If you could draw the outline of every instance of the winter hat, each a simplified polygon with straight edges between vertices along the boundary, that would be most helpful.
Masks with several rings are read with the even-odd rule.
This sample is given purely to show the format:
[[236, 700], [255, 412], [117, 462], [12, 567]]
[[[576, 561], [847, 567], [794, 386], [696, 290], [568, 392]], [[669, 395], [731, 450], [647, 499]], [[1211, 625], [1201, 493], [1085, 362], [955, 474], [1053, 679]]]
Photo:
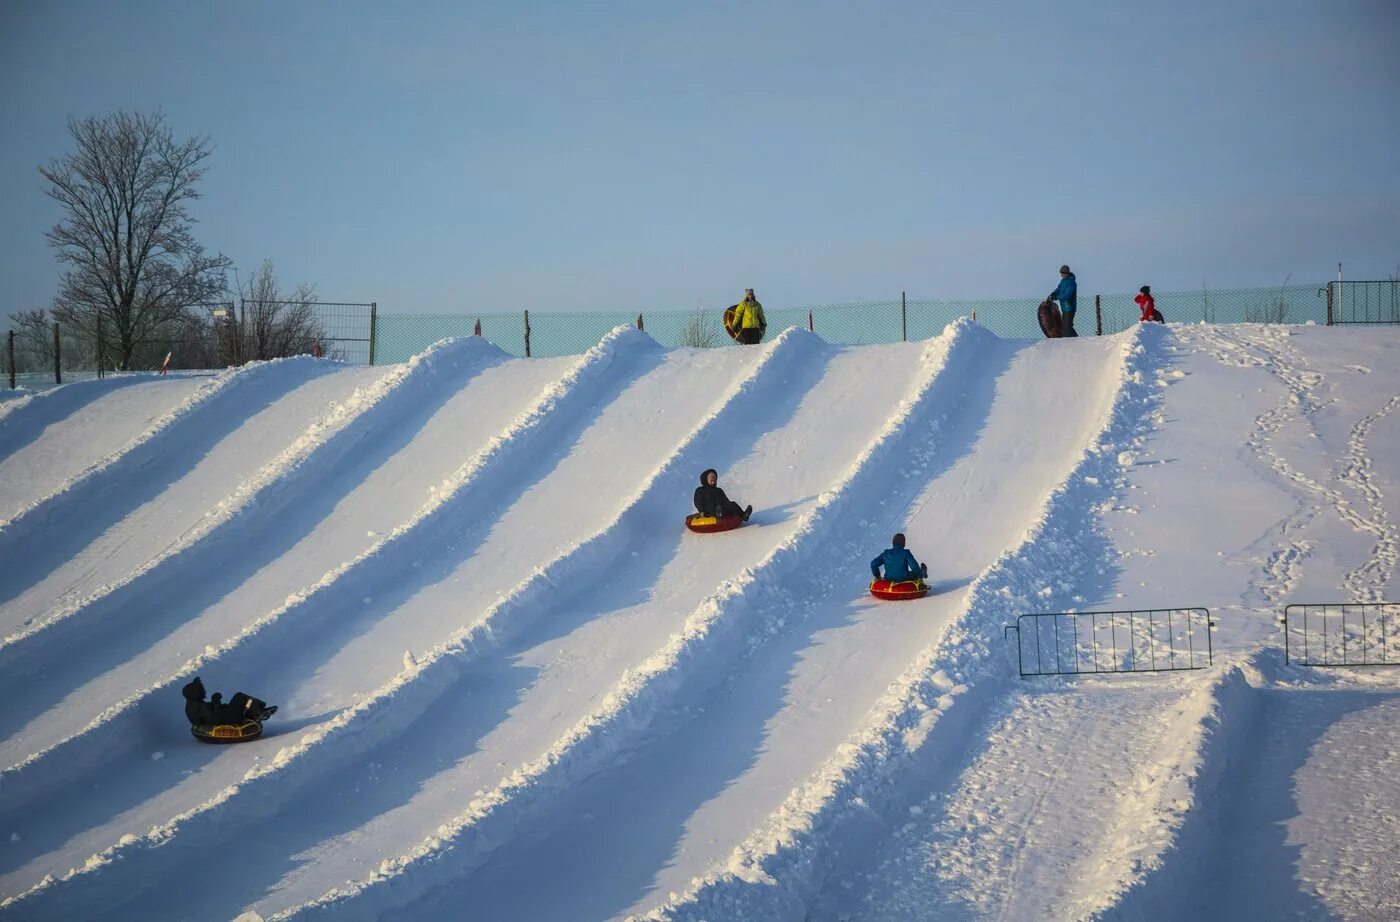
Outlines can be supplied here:
[[906, 539], [904, 533], [896, 533], [893, 537], [892, 542], [895, 547], [903, 548], [906, 543]]
[[200, 678], [196, 677], [195, 679], [183, 687], [182, 692], [185, 699], [202, 701], [205, 696], [205, 689]]
[[1059, 270], [1061, 274], [1071, 274], [1070, 266], [1066, 265], [1062, 265]]
[[1145, 285], [1140, 288], [1140, 293], [1150, 295], [1150, 285]]

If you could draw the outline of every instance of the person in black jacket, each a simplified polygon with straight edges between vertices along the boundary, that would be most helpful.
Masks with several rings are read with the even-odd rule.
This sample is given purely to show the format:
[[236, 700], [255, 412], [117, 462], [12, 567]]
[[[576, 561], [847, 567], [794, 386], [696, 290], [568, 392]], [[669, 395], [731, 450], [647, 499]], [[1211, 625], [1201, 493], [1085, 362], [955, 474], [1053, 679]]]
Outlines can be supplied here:
[[694, 505], [701, 516], [712, 516], [716, 518], [728, 518], [738, 516], [747, 521], [752, 513], [752, 505], [741, 509], [738, 504], [730, 500], [721, 488], [717, 486], [717, 470], [708, 468], [700, 477], [701, 484], [694, 493]]
[[227, 703], [223, 702], [221, 693], [216, 693], [205, 702], [205, 690], [201, 678], [197, 677], [181, 690], [185, 700], [185, 713], [192, 726], [213, 726], [223, 724], [237, 724], [249, 719], [263, 722], [276, 712], [277, 706], [269, 706], [261, 700], [238, 691]]

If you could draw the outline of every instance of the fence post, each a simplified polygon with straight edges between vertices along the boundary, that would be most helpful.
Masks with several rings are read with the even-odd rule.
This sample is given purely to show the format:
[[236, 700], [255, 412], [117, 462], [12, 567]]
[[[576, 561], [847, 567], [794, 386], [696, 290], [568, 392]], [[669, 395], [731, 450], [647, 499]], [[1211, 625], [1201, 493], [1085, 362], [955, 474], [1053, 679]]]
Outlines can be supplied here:
[[9, 385], [10, 389], [16, 389], [16, 373], [14, 347], [15, 337], [16, 335], [14, 330], [10, 330], [8, 334], [8, 345], [7, 349], [8, 355], [9, 379]]
[[371, 302], [370, 320], [369, 365], [374, 367], [376, 360], [377, 330], [377, 302]]
[[814, 332], [814, 321], [813, 314], [811, 310], [809, 310], [809, 331]]
[[474, 328], [473, 335], [478, 337], [482, 336], [482, 331], [480, 318], [478, 317], [475, 322]]
[[103, 361], [103, 335], [101, 315], [99, 310], [96, 316], [96, 361], [97, 375], [99, 379], [105, 377]]
[[1096, 335], [1103, 336], [1103, 326], [1101, 308], [1101, 295], [1095, 295], [1096, 325]]
[[55, 320], [53, 329], [54, 361], [55, 383], [62, 384], [61, 371], [61, 349], [59, 323]]
[[529, 321], [528, 310], [524, 310], [524, 335], [525, 357], [531, 357], [531, 349], [530, 334], [531, 330]]
[[639, 331], [644, 331], [643, 314], [639, 312], [636, 323], [636, 326]]
[[907, 342], [907, 293], [902, 291], [901, 296], [902, 335], [902, 341]]
[[1333, 325], [1334, 321], [1333, 282], [1329, 281], [1326, 286], [1327, 300], [1327, 325]]

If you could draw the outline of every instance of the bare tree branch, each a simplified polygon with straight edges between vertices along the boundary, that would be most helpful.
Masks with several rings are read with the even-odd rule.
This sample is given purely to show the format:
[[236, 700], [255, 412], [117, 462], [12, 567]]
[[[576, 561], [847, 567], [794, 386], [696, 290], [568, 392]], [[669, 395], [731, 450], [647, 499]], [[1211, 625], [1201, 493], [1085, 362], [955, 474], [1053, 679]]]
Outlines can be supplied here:
[[177, 143], [161, 114], [119, 113], [68, 121], [76, 150], [39, 168], [47, 184], [45, 192], [62, 206], [66, 217], [46, 235], [60, 261], [67, 264], [54, 305], [54, 316], [61, 321], [95, 329], [99, 318], [108, 331], [118, 368], [129, 367], [138, 347], [155, 337], [170, 339], [176, 327], [188, 332], [189, 308], [227, 292], [225, 272], [232, 262], [222, 255], [208, 256], [194, 238], [187, 203], [199, 197], [197, 186], [211, 151], [209, 139], [197, 136]]

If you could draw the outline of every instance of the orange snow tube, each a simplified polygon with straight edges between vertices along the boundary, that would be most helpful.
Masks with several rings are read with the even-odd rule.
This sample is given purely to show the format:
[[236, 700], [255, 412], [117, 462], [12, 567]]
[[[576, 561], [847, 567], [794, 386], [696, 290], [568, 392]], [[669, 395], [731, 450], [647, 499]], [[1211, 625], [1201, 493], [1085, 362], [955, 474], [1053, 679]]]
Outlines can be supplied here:
[[192, 735], [202, 742], [220, 744], [246, 742], [259, 738], [263, 730], [262, 724], [258, 720], [249, 719], [238, 724], [196, 725], [191, 727]]
[[743, 516], [736, 516], [721, 518], [691, 514], [686, 517], [685, 522], [687, 528], [693, 532], [702, 533], [709, 533], [726, 531], [738, 528], [744, 524]]
[[930, 589], [923, 579], [908, 580], [895, 582], [885, 579], [876, 579], [871, 582], [869, 589], [871, 595], [878, 599], [894, 601], [918, 599], [924, 597]]
[[731, 338], [737, 341], [741, 328], [738, 322], [737, 315], [738, 305], [736, 304], [725, 309], [722, 322], [726, 332]]

